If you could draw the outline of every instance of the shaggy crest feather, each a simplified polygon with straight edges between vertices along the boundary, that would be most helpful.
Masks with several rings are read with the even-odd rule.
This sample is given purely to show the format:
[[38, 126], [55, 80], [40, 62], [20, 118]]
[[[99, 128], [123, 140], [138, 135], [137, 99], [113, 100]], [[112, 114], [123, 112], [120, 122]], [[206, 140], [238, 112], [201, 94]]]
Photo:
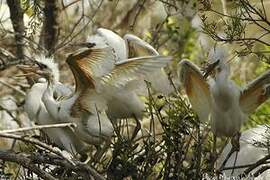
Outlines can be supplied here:
[[55, 61], [54, 63], [54, 59], [52, 58], [45, 57], [44, 55], [39, 55], [41, 56], [38, 56], [34, 59], [38, 62], [47, 66], [51, 71], [56, 82], [57, 81], [58, 83], [60, 76], [58, 65]]

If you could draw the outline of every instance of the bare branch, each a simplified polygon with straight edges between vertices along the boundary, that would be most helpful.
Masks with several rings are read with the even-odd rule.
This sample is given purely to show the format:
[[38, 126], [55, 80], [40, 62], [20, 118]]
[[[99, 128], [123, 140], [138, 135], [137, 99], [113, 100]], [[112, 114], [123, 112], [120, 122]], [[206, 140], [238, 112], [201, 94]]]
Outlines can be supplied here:
[[5, 133], [23, 132], [27, 131], [36, 130], [44, 129], [53, 128], [68, 127], [76, 127], [76, 124], [74, 123], [62, 123], [58, 124], [54, 124], [46, 125], [42, 125], [31, 127], [27, 127], [15, 129], [4, 130], [0, 131], [0, 134]]
[[0, 151], [0, 159], [7, 161], [14, 162], [15, 162], [27, 168], [35, 173], [41, 177], [45, 179], [55, 179], [52, 175], [48, 174], [45, 170], [43, 175], [42, 177], [41, 171], [43, 174], [43, 170], [37, 168], [36, 164], [46, 164], [59, 166], [63, 168], [70, 170], [68, 171], [73, 171], [89, 179], [92, 177], [97, 180], [104, 180], [106, 179], [102, 176], [92, 168], [85, 164], [78, 161], [74, 160], [74, 165], [70, 164], [69, 162], [62, 158], [58, 156], [50, 154], [42, 154], [35, 152], [31, 154], [29, 154], [21, 153], [17, 154], [13, 152], [8, 152]]
[[27, 155], [22, 153], [16, 154], [16, 153], [0, 151], [0, 159], [1, 159], [5, 161], [14, 162], [21, 165], [26, 168], [30, 170], [40, 177], [46, 180], [58, 180], [51, 175], [37, 166], [38, 165], [35, 165], [29, 157], [29, 154], [27, 157]]

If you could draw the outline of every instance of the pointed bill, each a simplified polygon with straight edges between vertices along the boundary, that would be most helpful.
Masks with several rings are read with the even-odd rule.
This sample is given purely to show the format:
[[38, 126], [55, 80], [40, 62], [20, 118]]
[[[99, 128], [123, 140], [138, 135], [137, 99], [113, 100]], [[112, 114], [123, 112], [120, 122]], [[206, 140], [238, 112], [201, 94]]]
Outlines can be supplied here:
[[172, 57], [166, 56], [144, 56], [146, 57], [133, 58], [123, 61], [116, 63], [114, 68], [111, 73], [103, 77], [102, 80], [103, 84], [111, 85], [117, 87], [124, 86], [129, 82], [133, 80], [139, 79], [141, 78], [142, 79], [147, 75], [154, 71], [159, 70], [167, 65], [172, 59]]
[[270, 91], [270, 71], [268, 71], [263, 74], [247, 85], [242, 91], [240, 97], [240, 105], [242, 109], [245, 113], [249, 114], [253, 112], [264, 102], [269, 98], [270, 94], [269, 89]]
[[182, 60], [179, 65], [180, 65], [181, 70], [180, 71], [180, 79], [188, 97], [193, 109], [198, 115], [201, 121], [203, 122], [207, 121], [210, 113], [211, 103], [211, 98], [208, 84], [204, 78], [202, 74], [196, 65], [187, 60]]

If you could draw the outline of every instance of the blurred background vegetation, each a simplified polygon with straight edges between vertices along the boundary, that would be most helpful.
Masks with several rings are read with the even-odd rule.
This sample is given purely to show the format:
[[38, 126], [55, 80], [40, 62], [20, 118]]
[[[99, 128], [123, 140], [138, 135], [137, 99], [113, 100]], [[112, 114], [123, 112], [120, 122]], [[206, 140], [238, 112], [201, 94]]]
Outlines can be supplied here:
[[[253, 1], [241, 0], [237, 1], [229, 0], [129, 0], [52, 0], [46, 1], [36, 0], [1, 0], [0, 5], [0, 119], [0, 129], [10, 129], [32, 125], [23, 109], [24, 95], [33, 83], [28, 80], [15, 78], [19, 72], [15, 65], [34, 60], [35, 56], [39, 54], [53, 55], [59, 65], [62, 83], [73, 85], [74, 81], [70, 76], [71, 72], [65, 63], [66, 56], [74, 50], [74, 45], [86, 41], [88, 36], [94, 34], [97, 28], [102, 27], [110, 29], [121, 35], [128, 33], [135, 34], [148, 42], [160, 52], [160, 54], [173, 56], [173, 61], [166, 69], [175, 88], [170, 95], [157, 94], [149, 90], [149, 95], [143, 98], [148, 105], [142, 122], [143, 128], [137, 138], [132, 141], [128, 138], [126, 130], [126, 120], [121, 123], [108, 152], [98, 161], [91, 160], [89, 165], [97, 170], [101, 175], [110, 179], [201, 179], [204, 174], [215, 175], [218, 171], [216, 164], [218, 157], [213, 157], [213, 138], [208, 125], [199, 123], [197, 116], [193, 112], [183, 91], [177, 75], [177, 63], [186, 57], [200, 66], [206, 62], [208, 51], [217, 44], [224, 44], [229, 51], [230, 57], [234, 57], [231, 77], [238, 84], [242, 86], [264, 72], [269, 69], [270, 37], [270, 20], [269, 1], [251, 0]], [[3, 176], [21, 179], [31, 179], [35, 177], [30, 169], [25, 169], [19, 165], [0, 161], [2, 167], [0, 172]], [[243, 130], [254, 127], [259, 124], [269, 124], [270, 105], [268, 101], [251, 115], [248, 122], [244, 125]], [[59, 166], [47, 166], [45, 164], [40, 167], [60, 179], [83, 179], [79, 174], [55, 171]], [[14, 152], [39, 152], [33, 145], [15, 142]], [[0, 150], [10, 150], [15, 141], [1, 138], [0, 145]], [[218, 146], [216, 150], [218, 155], [226, 143], [226, 139], [218, 139]], [[40, 138], [38, 132], [34, 131], [24, 135]], [[52, 19], [46, 18], [46, 13], [53, 14]]]

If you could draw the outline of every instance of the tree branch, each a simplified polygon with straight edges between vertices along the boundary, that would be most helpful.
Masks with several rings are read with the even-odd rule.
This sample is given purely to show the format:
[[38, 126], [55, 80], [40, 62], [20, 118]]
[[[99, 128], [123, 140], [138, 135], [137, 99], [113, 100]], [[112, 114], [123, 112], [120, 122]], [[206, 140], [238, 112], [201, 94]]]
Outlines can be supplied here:
[[23, 11], [20, 5], [20, 0], [7, 0], [7, 3], [9, 7], [10, 13], [10, 19], [11, 19], [15, 35], [16, 48], [16, 54], [19, 60], [20, 58], [20, 60], [24, 59], [24, 39], [23, 37], [25, 33], [25, 28], [23, 18]]
[[56, 124], [42, 125], [31, 127], [27, 127], [15, 129], [2, 130], [1, 129], [0, 134], [5, 133], [23, 132], [27, 131], [36, 130], [44, 129], [53, 128], [68, 127], [72, 127], [70, 126], [76, 127], [76, 124], [74, 123], [59, 123], [61, 124]]
[[40, 44], [46, 49], [48, 54], [47, 55], [49, 56], [53, 54], [55, 50], [55, 47], [58, 41], [59, 31], [59, 26], [58, 21], [59, 11], [60, 9], [59, 4], [57, 0], [48, 0], [44, 1], [45, 5], [44, 12], [44, 22], [40, 38]]
[[35, 165], [29, 157], [30, 156], [23, 153], [21, 153], [17, 154], [12, 152], [8, 152], [0, 151], [0, 159], [2, 159], [4, 161], [14, 162], [30, 170], [40, 177], [47, 180], [58, 180], [51, 175], [45, 171], [39, 168]]

